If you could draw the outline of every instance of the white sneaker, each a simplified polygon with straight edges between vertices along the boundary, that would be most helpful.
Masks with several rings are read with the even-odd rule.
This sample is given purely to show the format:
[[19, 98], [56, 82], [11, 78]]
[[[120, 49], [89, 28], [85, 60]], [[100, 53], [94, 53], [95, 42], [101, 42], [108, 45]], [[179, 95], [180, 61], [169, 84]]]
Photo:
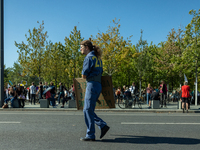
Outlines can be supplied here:
[[135, 108], [135, 106], [132, 106], [132, 108]]

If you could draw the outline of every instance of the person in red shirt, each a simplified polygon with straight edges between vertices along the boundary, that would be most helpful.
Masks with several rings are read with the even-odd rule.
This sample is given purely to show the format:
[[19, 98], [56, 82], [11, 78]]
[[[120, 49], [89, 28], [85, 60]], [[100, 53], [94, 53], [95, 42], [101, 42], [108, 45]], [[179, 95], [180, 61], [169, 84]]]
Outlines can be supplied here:
[[55, 107], [56, 109], [55, 102], [55, 98], [53, 97], [52, 96], [49, 90], [48, 92], [47, 90], [46, 95], [46, 99], [50, 101], [52, 101], [52, 103], [51, 103], [54, 109]]
[[184, 84], [181, 88], [182, 95], [181, 96], [182, 100], [181, 98], [182, 104], [183, 114], [184, 112], [184, 108], [186, 102], [186, 110], [188, 114], [188, 100], [190, 96], [190, 92], [189, 94], [190, 90], [190, 87], [186, 84], [188, 84], [188, 82], [184, 82]]

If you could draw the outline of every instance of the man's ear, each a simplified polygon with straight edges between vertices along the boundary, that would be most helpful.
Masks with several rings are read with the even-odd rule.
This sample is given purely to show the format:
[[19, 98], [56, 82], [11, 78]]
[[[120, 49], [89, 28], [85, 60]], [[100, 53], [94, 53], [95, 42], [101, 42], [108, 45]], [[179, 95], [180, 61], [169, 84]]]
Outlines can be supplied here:
[[84, 49], [89, 50], [89, 47], [87, 46], [84, 47], [86, 48]]

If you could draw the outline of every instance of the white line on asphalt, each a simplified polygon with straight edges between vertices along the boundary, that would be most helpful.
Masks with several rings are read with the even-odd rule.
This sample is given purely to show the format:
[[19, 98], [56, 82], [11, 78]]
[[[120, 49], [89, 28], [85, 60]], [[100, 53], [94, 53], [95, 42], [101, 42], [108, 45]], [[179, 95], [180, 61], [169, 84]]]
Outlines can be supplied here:
[[22, 122], [0, 122], [0, 124], [20, 124]]
[[133, 122], [121, 122], [121, 124], [130, 125], [158, 125], [156, 124], [161, 125], [169, 125], [167, 124], [172, 125], [200, 125], [200, 123], [147, 123]]

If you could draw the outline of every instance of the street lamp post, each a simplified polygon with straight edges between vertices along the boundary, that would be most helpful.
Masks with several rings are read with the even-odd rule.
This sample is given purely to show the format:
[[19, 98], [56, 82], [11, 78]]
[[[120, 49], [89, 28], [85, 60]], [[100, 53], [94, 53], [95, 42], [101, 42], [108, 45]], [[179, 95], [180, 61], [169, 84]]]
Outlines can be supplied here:
[[1, 50], [0, 55], [0, 72], [1, 70], [0, 77], [0, 102], [1, 100], [0, 106], [2, 107], [4, 103], [4, 1], [2, 0], [0, 0], [0, 13], [1, 11], [0, 18], [1, 21], [0, 26], [0, 33], [1, 31], [0, 40], [0, 46]]

